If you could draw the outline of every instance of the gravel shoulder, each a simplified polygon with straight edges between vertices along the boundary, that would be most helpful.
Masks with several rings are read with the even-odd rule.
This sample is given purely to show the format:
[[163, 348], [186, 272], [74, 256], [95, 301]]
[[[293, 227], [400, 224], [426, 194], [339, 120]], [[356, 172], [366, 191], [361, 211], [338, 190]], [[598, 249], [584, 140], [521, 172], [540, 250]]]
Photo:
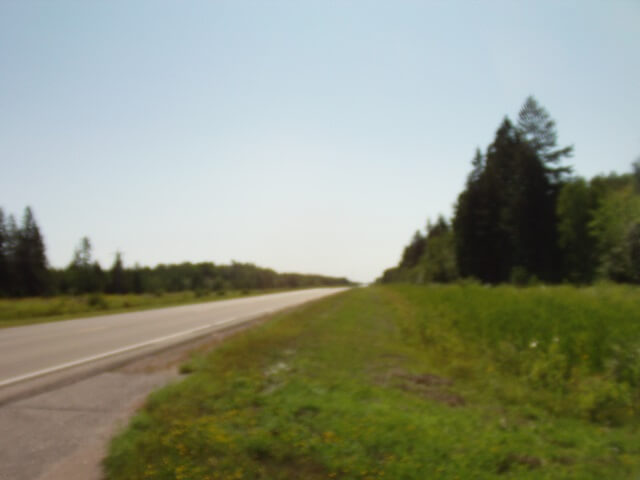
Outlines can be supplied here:
[[130, 418], [144, 403], [150, 392], [164, 385], [182, 379], [177, 367], [195, 351], [206, 351], [214, 348], [226, 338], [267, 319], [262, 317], [227, 330], [215, 332], [199, 339], [137, 359], [108, 371], [75, 382], [57, 386], [33, 396], [10, 402], [0, 407], [0, 475], [0, 480], [100, 480], [102, 476], [101, 461], [105, 454], [110, 440], [115, 433], [126, 426]]

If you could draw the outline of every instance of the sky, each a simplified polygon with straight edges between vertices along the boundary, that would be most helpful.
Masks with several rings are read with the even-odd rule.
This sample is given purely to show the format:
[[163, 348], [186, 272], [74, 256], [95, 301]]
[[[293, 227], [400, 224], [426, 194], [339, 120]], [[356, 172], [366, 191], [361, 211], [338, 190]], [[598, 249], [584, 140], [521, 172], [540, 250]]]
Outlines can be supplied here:
[[465, 181], [476, 146], [485, 150], [505, 114], [514, 119], [526, 97], [533, 94], [556, 121], [560, 145], [575, 145], [575, 154], [569, 161], [578, 175], [589, 177], [605, 172], [627, 172], [640, 153], [640, 1], [348, 1], [111, 1], [107, 2], [0, 0], [0, 208], [21, 218], [25, 206], [31, 206], [44, 237], [50, 265], [67, 266], [82, 236], [90, 237], [94, 256], [105, 269], [111, 266], [116, 251], [122, 251], [126, 265], [208, 261], [226, 263], [235, 260], [286, 271], [328, 274], [368, 282], [396, 263], [414, 231], [441, 214], [449, 217]]

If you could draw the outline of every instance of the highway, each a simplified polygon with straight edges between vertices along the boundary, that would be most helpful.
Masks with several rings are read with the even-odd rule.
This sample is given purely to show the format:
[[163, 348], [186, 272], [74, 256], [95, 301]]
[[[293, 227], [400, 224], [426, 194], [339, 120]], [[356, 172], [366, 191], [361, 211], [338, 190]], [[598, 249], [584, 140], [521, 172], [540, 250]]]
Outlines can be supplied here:
[[92, 362], [118, 358], [131, 352], [150, 351], [253, 319], [259, 316], [314, 300], [345, 290], [345, 288], [316, 288], [166, 308], [75, 319], [27, 326], [0, 329], [0, 389]]

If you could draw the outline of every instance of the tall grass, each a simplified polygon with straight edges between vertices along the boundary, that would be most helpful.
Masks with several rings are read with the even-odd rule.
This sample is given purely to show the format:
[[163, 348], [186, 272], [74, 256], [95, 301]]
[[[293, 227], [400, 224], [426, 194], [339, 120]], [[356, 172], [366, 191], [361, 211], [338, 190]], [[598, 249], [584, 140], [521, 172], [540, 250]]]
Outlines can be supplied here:
[[272, 291], [238, 291], [218, 292], [184, 291], [178, 292], [151, 294], [127, 294], [123, 295], [94, 293], [86, 295], [67, 296], [40, 297], [17, 299], [0, 299], [0, 327], [12, 326], [51, 321], [103, 313], [114, 313], [123, 311], [170, 306], [238, 297], [250, 294], [268, 293]]
[[507, 286], [487, 287], [477, 285], [424, 287], [403, 285], [390, 287], [389, 291], [411, 304], [413, 315], [405, 318], [404, 327], [407, 335], [418, 338], [426, 348], [449, 350], [453, 362], [463, 349], [476, 349], [501, 370], [524, 378], [534, 386], [562, 394], [568, 399], [565, 407], [582, 409], [584, 414], [608, 421], [624, 421], [635, 414], [640, 396], [640, 289], [631, 286], [603, 285], [581, 288], [568, 286], [519, 288]]

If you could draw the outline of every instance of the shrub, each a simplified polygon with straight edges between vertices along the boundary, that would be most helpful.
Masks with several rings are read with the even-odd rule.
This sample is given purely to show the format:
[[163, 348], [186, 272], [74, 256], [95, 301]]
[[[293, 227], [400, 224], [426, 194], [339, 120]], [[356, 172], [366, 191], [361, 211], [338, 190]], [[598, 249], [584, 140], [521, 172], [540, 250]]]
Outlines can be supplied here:
[[90, 307], [97, 309], [107, 309], [108, 305], [106, 300], [102, 294], [98, 293], [93, 293], [88, 296], [87, 303]]

